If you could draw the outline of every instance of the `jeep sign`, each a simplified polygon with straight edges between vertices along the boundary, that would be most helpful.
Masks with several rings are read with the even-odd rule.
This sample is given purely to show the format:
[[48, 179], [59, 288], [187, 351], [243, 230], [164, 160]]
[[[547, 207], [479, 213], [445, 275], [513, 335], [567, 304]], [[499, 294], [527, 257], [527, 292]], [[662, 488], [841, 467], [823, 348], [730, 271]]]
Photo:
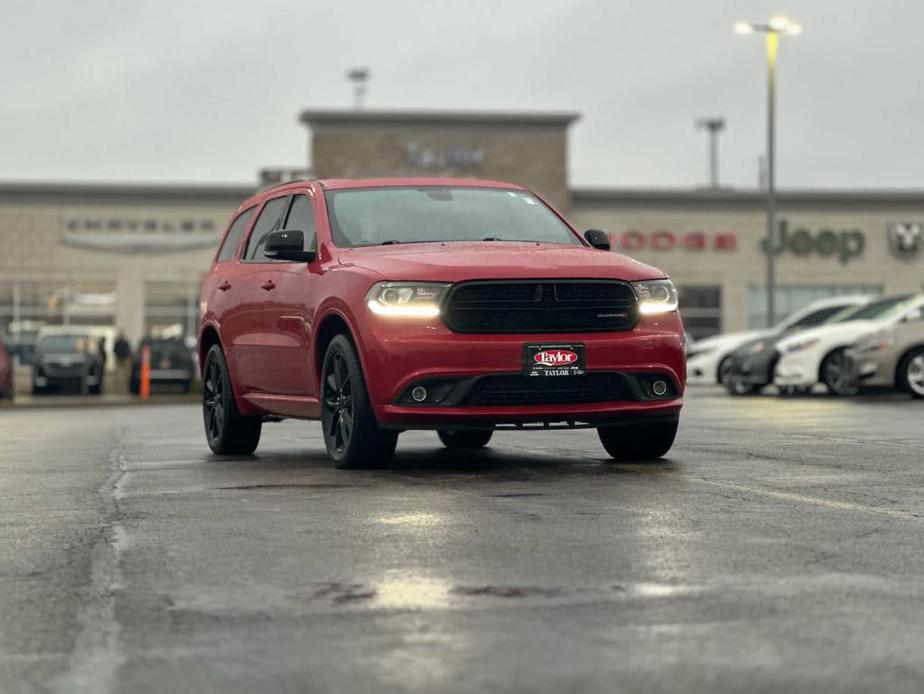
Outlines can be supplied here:
[[[800, 257], [814, 255], [824, 257], [836, 257], [841, 264], [846, 264], [865, 253], [866, 238], [863, 232], [856, 229], [838, 230], [826, 228], [813, 232], [804, 227], [797, 227], [790, 231], [788, 221], [784, 219], [780, 221], [774, 252], [777, 255], [787, 252]], [[763, 252], [767, 253], [767, 243], [765, 238], [760, 244]]]

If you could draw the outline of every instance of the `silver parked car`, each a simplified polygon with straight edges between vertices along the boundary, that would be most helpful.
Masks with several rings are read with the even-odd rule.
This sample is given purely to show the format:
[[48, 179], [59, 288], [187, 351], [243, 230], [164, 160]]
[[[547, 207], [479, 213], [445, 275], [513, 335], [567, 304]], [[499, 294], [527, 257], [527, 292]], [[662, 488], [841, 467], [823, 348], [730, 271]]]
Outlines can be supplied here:
[[893, 387], [907, 392], [916, 398], [924, 398], [924, 308], [920, 308], [917, 313], [906, 317], [901, 322], [866, 335], [855, 344], [851, 354], [856, 379], [860, 385]]

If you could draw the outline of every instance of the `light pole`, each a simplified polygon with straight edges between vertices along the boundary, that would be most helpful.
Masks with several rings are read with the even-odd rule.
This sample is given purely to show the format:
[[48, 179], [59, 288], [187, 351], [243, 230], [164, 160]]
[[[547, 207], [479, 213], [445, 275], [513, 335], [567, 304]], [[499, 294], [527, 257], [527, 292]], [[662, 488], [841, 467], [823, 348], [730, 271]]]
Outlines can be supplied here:
[[709, 137], [710, 186], [714, 189], [719, 189], [718, 135], [725, 127], [725, 119], [721, 117], [707, 117], [697, 119], [695, 123], [697, 129], [704, 129], [708, 131]]
[[776, 288], [775, 273], [776, 203], [775, 198], [775, 116], [776, 82], [778, 44], [780, 35], [797, 35], [802, 33], [802, 27], [788, 18], [782, 17], [775, 17], [764, 23], [759, 23], [740, 21], [733, 26], [737, 34], [765, 33], [768, 84], [767, 99], [767, 149], [766, 154], [767, 170], [766, 203], [767, 225], [766, 239], [767, 319], [768, 326], [775, 324], [775, 292]]
[[347, 73], [347, 78], [352, 82], [354, 91], [353, 98], [353, 104], [354, 110], [358, 110], [362, 109], [365, 95], [367, 87], [367, 83], [370, 76], [370, 72], [368, 68], [352, 68]]

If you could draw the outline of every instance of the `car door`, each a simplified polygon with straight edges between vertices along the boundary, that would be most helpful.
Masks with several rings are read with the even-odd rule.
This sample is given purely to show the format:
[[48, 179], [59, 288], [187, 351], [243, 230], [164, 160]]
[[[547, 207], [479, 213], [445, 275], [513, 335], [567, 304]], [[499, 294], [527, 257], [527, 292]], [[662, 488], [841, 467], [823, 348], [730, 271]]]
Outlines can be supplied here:
[[[264, 390], [275, 394], [304, 396], [309, 393], [310, 379], [309, 351], [308, 347], [312, 288], [318, 277], [316, 261], [310, 264], [302, 262], [268, 261], [261, 273], [261, 287], [267, 292], [268, 302], [263, 309], [268, 312], [267, 323], [272, 326], [274, 339], [266, 343], [267, 363], [262, 371], [266, 379]], [[316, 248], [316, 229], [311, 191], [293, 195], [283, 218], [281, 228], [301, 231], [305, 238], [306, 249]]]
[[262, 250], [266, 235], [281, 226], [283, 214], [287, 207], [289, 195], [283, 194], [277, 197], [268, 199], [259, 212], [245, 243], [235, 274], [228, 291], [231, 308], [225, 312], [222, 322], [222, 335], [225, 340], [226, 356], [240, 388], [251, 392], [267, 392], [271, 380], [273, 345], [279, 339], [275, 333], [269, 309], [271, 285], [266, 270], [271, 261], [263, 256]]

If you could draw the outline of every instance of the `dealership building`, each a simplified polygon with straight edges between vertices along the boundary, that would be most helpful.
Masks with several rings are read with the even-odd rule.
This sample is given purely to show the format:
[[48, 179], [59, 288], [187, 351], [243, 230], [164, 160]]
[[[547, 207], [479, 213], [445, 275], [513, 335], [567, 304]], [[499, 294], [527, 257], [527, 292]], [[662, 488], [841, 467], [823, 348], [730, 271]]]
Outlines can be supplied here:
[[[455, 176], [509, 180], [531, 187], [568, 216], [581, 229], [596, 228], [608, 231], [615, 250], [666, 270], [680, 288], [684, 318], [695, 336], [764, 325], [766, 318], [764, 197], [758, 190], [722, 190], [570, 187], [567, 164], [569, 129], [578, 118], [574, 113], [308, 111], [299, 118], [309, 131], [307, 169], [317, 178], [388, 176]], [[31, 183], [0, 183], [0, 333], [13, 321], [109, 325], [122, 329], [134, 341], [155, 328], [178, 325], [194, 333], [198, 286], [233, 209], [259, 186], [186, 186]], [[844, 293], [919, 292], [924, 286], [924, 191], [786, 190], [779, 192], [778, 311], [785, 314], [817, 298]], [[287, 177], [287, 172], [268, 170], [263, 181]]]

